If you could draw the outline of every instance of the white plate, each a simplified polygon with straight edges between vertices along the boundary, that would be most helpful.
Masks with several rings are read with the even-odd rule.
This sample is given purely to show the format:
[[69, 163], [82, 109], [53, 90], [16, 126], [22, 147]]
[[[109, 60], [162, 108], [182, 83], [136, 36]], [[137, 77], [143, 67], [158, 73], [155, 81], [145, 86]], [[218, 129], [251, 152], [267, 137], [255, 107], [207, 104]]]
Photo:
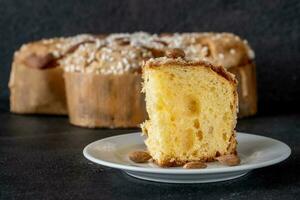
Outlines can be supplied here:
[[128, 159], [129, 152], [136, 150], [145, 150], [146, 148], [143, 142], [144, 138], [142, 137], [140, 132], [135, 133], [111, 137], [96, 141], [86, 146], [83, 151], [84, 156], [91, 161], [102, 165], [123, 170], [128, 174], [134, 177], [152, 181], [172, 183], [201, 183], [222, 181], [237, 178], [242, 176], [254, 169], [272, 165], [280, 162], [289, 157], [291, 150], [287, 145], [277, 140], [266, 137], [243, 133], [237, 133], [238, 147], [238, 153], [241, 159], [241, 165], [230, 167], [221, 165], [217, 162], [208, 163], [208, 167], [204, 169], [183, 169], [182, 167], [166, 168], [161, 168], [152, 163], [142, 164], [135, 163]]

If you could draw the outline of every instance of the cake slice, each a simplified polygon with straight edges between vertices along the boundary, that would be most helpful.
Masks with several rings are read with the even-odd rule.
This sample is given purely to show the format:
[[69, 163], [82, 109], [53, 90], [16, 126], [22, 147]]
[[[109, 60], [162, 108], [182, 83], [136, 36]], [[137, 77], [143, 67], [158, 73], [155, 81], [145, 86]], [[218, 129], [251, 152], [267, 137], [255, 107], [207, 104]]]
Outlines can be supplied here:
[[143, 67], [143, 75], [144, 83], [143, 90], [146, 96], [146, 106], [149, 117], [147, 121], [142, 124], [143, 133], [147, 136], [145, 143], [153, 159], [158, 165], [163, 167], [180, 166], [191, 161], [213, 161], [219, 156], [231, 154], [236, 154], [236, 143], [235, 131], [237, 112], [237, 82], [233, 75], [221, 67], [214, 66], [208, 63], [199, 61], [195, 62], [185, 60], [181, 58], [169, 58], [163, 57], [147, 61]]

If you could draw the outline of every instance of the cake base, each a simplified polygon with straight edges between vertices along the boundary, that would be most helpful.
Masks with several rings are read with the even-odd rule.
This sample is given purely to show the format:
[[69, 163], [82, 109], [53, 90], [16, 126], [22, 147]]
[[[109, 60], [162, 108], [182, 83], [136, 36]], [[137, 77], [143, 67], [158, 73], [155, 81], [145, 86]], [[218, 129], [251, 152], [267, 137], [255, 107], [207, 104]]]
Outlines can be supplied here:
[[141, 122], [145, 119], [147, 115], [145, 109], [144, 95], [141, 92], [141, 75], [128, 73], [127, 74], [115, 75], [85, 74], [74, 72], [65, 72], [65, 79], [67, 95], [67, 102], [68, 106], [70, 123], [77, 126], [93, 128], [102, 127], [116, 128], [117, 127], [138, 127]]
[[21, 114], [44, 114], [67, 115], [67, 110], [64, 84], [63, 73], [64, 73], [62, 68], [58, 67], [43, 70], [30, 68], [20, 63], [13, 63], [9, 84], [10, 92], [10, 108], [11, 112]]

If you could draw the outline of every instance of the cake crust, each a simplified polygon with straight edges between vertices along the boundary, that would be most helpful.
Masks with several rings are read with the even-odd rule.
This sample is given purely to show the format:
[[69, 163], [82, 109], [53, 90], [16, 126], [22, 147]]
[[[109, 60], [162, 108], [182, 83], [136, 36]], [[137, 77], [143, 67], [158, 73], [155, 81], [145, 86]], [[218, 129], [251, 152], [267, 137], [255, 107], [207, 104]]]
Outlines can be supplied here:
[[194, 61], [190, 60], [186, 60], [182, 58], [178, 58], [174, 59], [170, 58], [162, 57], [161, 58], [151, 59], [146, 62], [143, 67], [143, 69], [148, 68], [154, 68], [163, 66], [174, 65], [179, 65], [183, 67], [195, 67], [199, 66], [203, 67], [204, 66], [211, 69], [215, 72], [222, 76], [222, 77], [226, 79], [234, 84], [237, 84], [237, 80], [236, 80], [234, 75], [230, 73], [227, 72], [224, 67], [212, 65], [211, 63], [202, 60]]

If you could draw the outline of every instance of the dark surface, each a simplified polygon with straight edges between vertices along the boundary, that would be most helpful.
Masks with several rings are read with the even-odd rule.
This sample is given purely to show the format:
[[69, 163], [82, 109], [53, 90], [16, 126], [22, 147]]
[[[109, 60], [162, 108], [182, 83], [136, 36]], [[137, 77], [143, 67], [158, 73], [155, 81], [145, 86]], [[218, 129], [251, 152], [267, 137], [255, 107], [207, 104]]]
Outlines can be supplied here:
[[69, 125], [66, 117], [28, 116], [13, 115], [5, 111], [6, 106], [5, 102], [1, 102], [0, 121], [0, 199], [126, 199], [130, 200], [135, 199], [176, 199], [180, 200], [185, 199], [271, 199], [287, 200], [300, 198], [300, 150], [299, 146], [300, 140], [300, 115], [263, 116], [241, 120], [238, 124], [238, 130], [268, 136], [286, 142], [292, 149], [292, 154], [290, 158], [280, 164], [256, 170], [241, 178], [231, 181], [206, 184], [164, 184], [144, 181], [129, 177], [120, 171], [100, 166], [92, 163], [85, 159], [82, 154], [82, 149], [89, 143], [102, 138], [114, 135], [132, 132], [136, 130], [118, 130], [100, 129], [94, 130], [79, 128]]
[[89, 0], [85, 1], [79, 0], [0, 0], [0, 96], [7, 98], [8, 94], [7, 85], [13, 53], [22, 43], [46, 37], [63, 36], [72, 35], [85, 32], [95, 33], [130, 32], [142, 30], [153, 32], [177, 32], [200, 31], [224, 31], [236, 33], [249, 40], [256, 53], [259, 96], [259, 112], [264, 113], [289, 113], [299, 111], [300, 93], [300, 4], [300, 0], [258, 0], [254, 1], [184, 0], [115, 0], [111, 1], [105, 0]]

